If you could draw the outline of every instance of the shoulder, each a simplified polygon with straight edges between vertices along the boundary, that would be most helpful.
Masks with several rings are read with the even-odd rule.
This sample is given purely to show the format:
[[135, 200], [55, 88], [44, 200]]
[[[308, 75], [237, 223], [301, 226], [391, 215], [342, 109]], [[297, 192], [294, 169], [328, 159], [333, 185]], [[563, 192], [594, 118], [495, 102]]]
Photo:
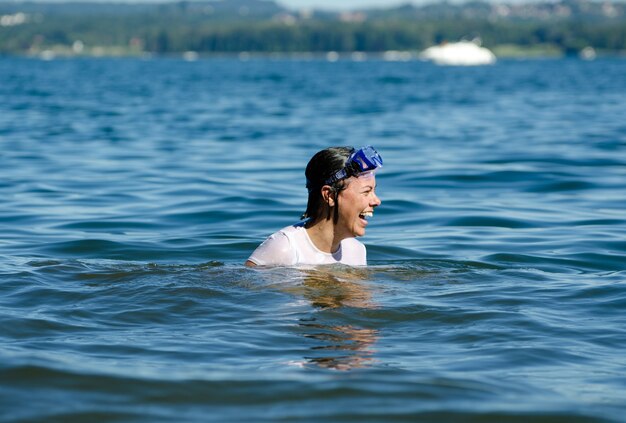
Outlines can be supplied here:
[[296, 224], [290, 225], [279, 230], [277, 233], [280, 233], [289, 238], [305, 236], [306, 230], [303, 223], [296, 223]]
[[361, 252], [365, 252], [366, 248], [364, 244], [355, 238], [347, 238], [342, 241], [342, 248], [346, 248], [347, 249]]
[[292, 233], [291, 227], [286, 227], [269, 236], [263, 243], [259, 245], [248, 259], [252, 263], [262, 266], [283, 266], [294, 265], [297, 261], [296, 253], [293, 247], [290, 237]]
[[365, 245], [355, 238], [348, 238], [341, 241], [342, 255], [342, 260], [345, 264], [356, 265], [367, 265], [367, 254]]

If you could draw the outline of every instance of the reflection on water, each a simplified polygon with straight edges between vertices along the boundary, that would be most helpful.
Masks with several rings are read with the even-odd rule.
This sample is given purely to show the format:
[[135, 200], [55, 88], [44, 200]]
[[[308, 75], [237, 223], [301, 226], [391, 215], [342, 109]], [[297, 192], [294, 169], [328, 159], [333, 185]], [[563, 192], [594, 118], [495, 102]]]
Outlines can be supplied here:
[[313, 347], [312, 350], [318, 353], [322, 352], [322, 356], [309, 356], [304, 358], [307, 362], [321, 367], [339, 370], [348, 370], [367, 367], [373, 363], [373, 355], [375, 351], [371, 348], [378, 338], [378, 331], [374, 329], [361, 328], [348, 325], [339, 325], [335, 326], [322, 324], [315, 322], [308, 322], [303, 319], [300, 324], [301, 328], [306, 332], [303, 336], [321, 341], [328, 345]]
[[[374, 351], [372, 347], [378, 339], [378, 330], [339, 322], [335, 324], [327, 322], [325, 316], [319, 315], [315, 317], [300, 319], [299, 328], [304, 337], [318, 341], [322, 344], [311, 348], [314, 354], [305, 358], [307, 363], [336, 370], [347, 370], [366, 367], [372, 363]], [[321, 312], [342, 308], [375, 308], [370, 289], [363, 283], [367, 276], [367, 271], [359, 269], [339, 269], [306, 270], [303, 285], [303, 296], [315, 307]]]
[[331, 309], [341, 307], [373, 308], [374, 306], [371, 293], [367, 286], [362, 282], [366, 281], [369, 273], [366, 269], [336, 267], [322, 268], [318, 269], [310, 269], [304, 270], [304, 280], [303, 284], [304, 292], [304, 297], [308, 299], [312, 305], [321, 309]]

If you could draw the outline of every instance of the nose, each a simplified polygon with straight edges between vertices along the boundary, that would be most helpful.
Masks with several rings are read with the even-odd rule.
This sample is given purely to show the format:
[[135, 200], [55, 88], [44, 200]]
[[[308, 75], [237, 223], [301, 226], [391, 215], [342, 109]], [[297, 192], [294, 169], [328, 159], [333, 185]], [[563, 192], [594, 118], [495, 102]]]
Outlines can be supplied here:
[[378, 197], [376, 193], [373, 193], [373, 195], [371, 205], [373, 207], [378, 207], [381, 203], [381, 201], [379, 197]]

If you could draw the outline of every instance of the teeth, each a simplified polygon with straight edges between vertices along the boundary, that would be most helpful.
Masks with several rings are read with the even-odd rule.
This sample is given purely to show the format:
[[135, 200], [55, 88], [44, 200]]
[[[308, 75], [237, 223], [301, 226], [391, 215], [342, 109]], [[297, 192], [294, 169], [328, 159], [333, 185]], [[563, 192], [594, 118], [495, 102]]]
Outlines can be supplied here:
[[373, 216], [373, 212], [365, 212], [361, 213], [361, 215], [363, 218], [371, 218]]

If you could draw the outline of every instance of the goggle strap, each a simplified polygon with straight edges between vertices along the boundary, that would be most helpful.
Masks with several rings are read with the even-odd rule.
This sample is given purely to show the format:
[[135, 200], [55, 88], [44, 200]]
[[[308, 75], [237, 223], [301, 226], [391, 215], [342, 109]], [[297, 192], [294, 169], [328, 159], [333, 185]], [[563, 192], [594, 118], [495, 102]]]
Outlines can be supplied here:
[[347, 172], [345, 168], [338, 171], [325, 181], [325, 184], [328, 185], [332, 184], [347, 177]]

